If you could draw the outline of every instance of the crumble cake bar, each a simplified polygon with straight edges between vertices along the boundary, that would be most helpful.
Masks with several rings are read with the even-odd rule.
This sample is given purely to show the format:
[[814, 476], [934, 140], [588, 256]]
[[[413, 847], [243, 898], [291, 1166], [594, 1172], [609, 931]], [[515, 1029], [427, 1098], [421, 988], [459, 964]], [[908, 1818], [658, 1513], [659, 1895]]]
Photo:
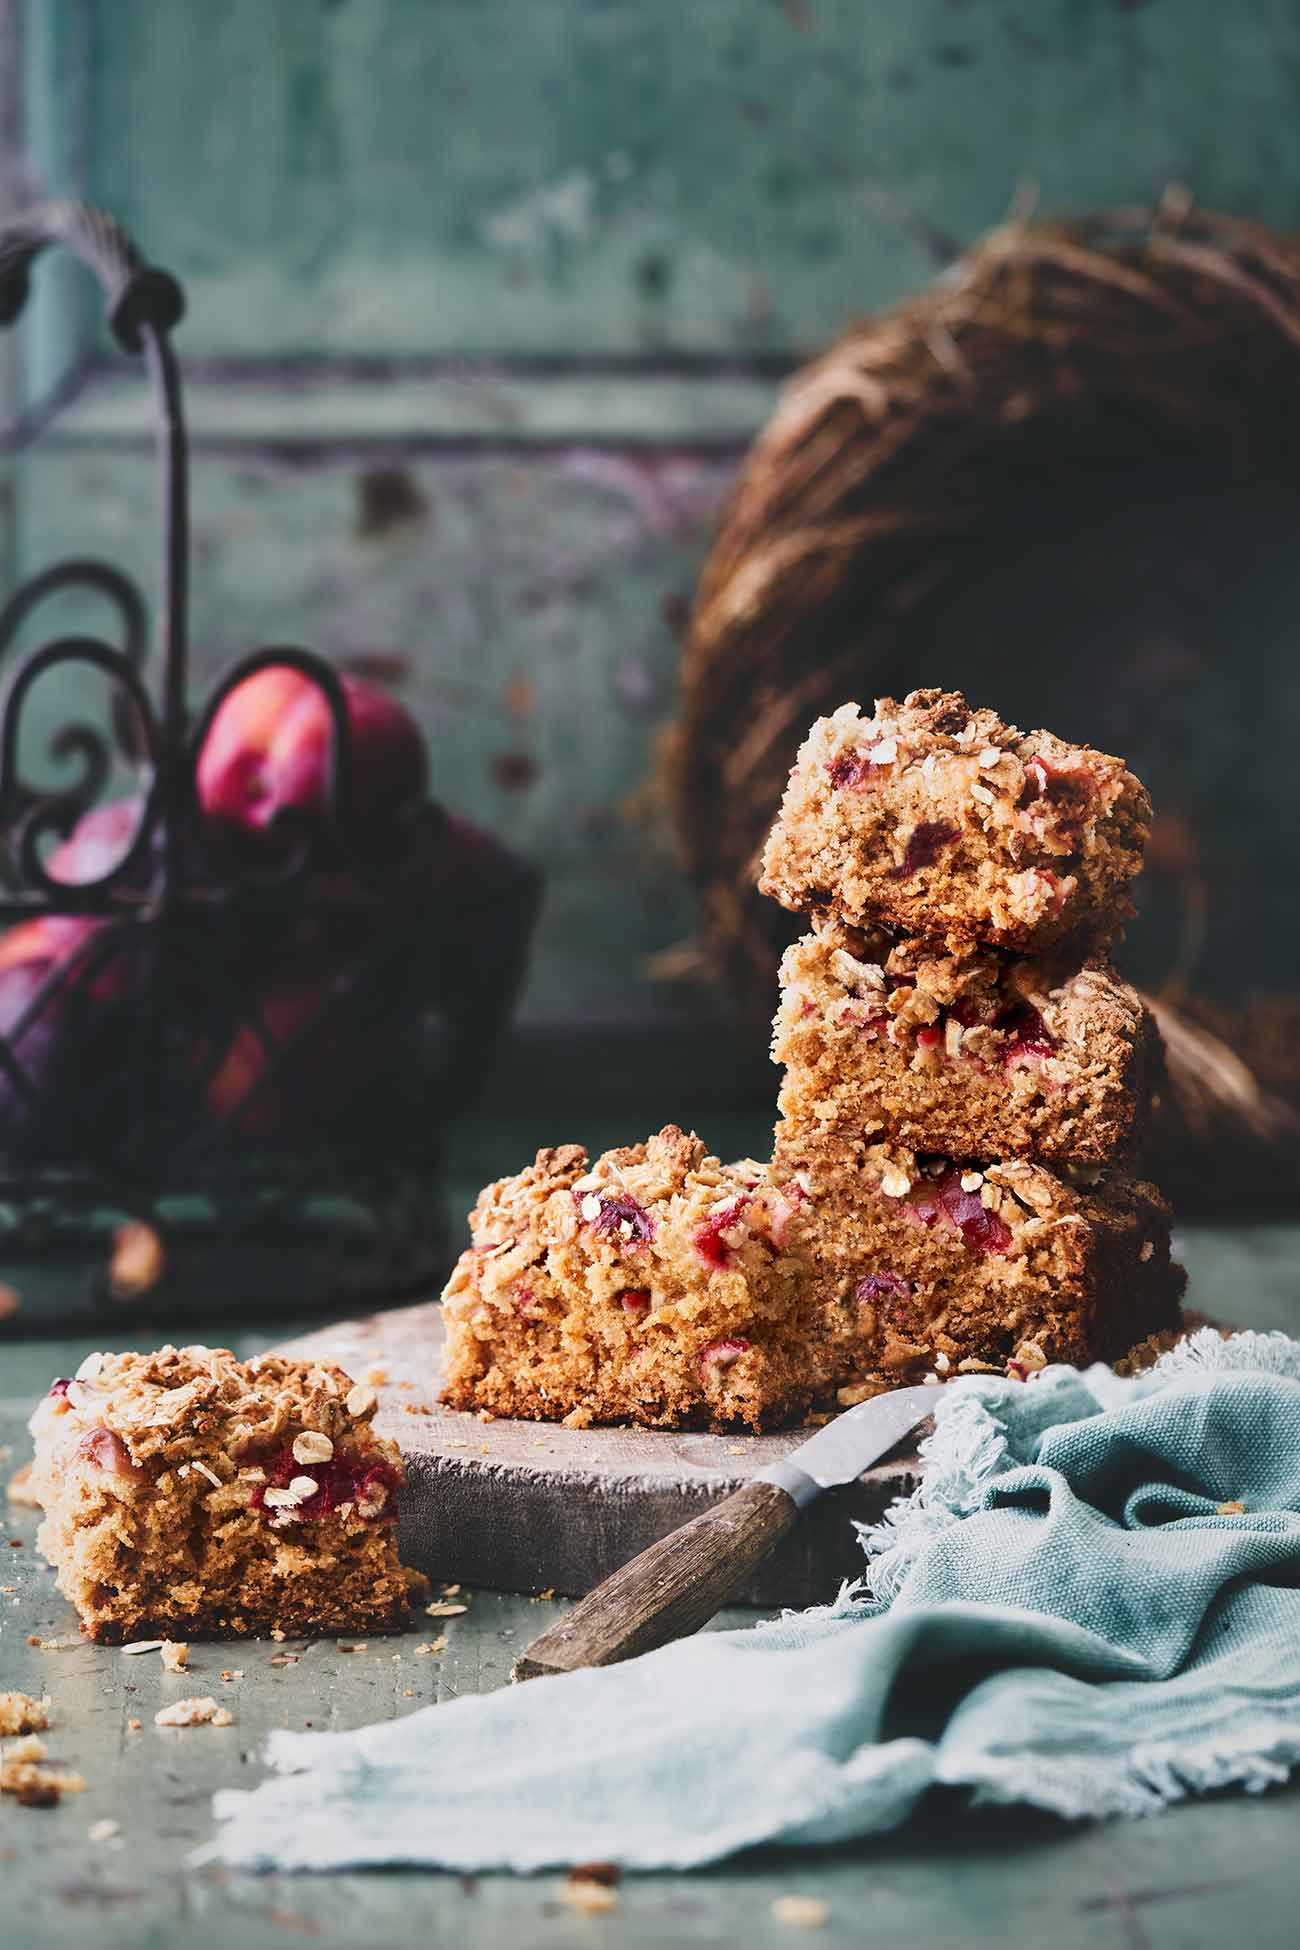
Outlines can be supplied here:
[[443, 1399], [454, 1406], [516, 1417], [588, 1423], [628, 1420], [653, 1426], [771, 1426], [797, 1415], [838, 1379], [841, 1354], [821, 1339], [806, 1262], [786, 1249], [792, 1206], [757, 1164], [725, 1167], [694, 1137], [671, 1125], [642, 1144], [609, 1152], [592, 1162], [577, 1144], [542, 1150], [530, 1168], [485, 1188], [471, 1217], [472, 1246], [462, 1255], [444, 1296], [447, 1348]]
[[944, 1157], [922, 1157], [898, 1143], [807, 1145], [780, 1127], [774, 1177], [796, 1180], [804, 1194], [789, 1228], [792, 1244], [807, 1253], [818, 1271], [825, 1336], [841, 1348], [857, 1347], [861, 1374], [887, 1386], [918, 1379], [926, 1372], [998, 1371], [1023, 1376], [1046, 1363], [1115, 1360], [1143, 1339], [1177, 1326], [1185, 1274], [1170, 1259], [1169, 1210], [1153, 1186], [1115, 1174], [1086, 1189], [1025, 1160], [976, 1166]]
[[914, 1149], [980, 1159], [1030, 1155], [1043, 1162], [1113, 1165], [1131, 1156], [1141, 1138], [1162, 1064], [1162, 1046], [1153, 1017], [1136, 992], [1101, 965], [1077, 969], [985, 951], [957, 957], [824, 918], [784, 955], [771, 1056], [785, 1068], [778, 1104], [785, 1120], [810, 1137], [839, 1131], [863, 1137], [884, 1131]]
[[957, 951], [979, 944], [1035, 954], [1063, 944], [1102, 945], [1132, 911], [1126, 887], [1140, 868], [1152, 810], [1146, 790], [1120, 760], [1087, 747], [1071, 747], [1044, 730], [1024, 734], [987, 709], [972, 710], [959, 693], [917, 689], [901, 704], [884, 697], [869, 720], [851, 703], [815, 723], [800, 751], [764, 855], [760, 889], [796, 912], [826, 907], [857, 926], [875, 922], [901, 933], [938, 941]]
[[395, 1540], [396, 1499], [404, 1478], [398, 1447], [373, 1432], [376, 1392], [336, 1367], [267, 1356], [243, 1365], [224, 1349], [167, 1346], [154, 1353], [91, 1354], [72, 1379], [57, 1379], [32, 1418], [34, 1491], [46, 1514], [37, 1539], [90, 1638], [112, 1643], [135, 1638], [381, 1632], [404, 1628], [412, 1577], [399, 1564]]

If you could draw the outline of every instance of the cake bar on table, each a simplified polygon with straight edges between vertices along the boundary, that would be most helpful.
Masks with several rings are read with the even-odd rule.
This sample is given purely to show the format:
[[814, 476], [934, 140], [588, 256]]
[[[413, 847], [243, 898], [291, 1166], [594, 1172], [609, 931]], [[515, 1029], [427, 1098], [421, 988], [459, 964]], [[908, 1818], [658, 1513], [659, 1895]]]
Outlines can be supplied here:
[[90, 1638], [113, 1643], [144, 1637], [284, 1635], [401, 1630], [408, 1621], [410, 1589], [421, 1581], [400, 1566], [395, 1541], [396, 1501], [404, 1476], [397, 1446], [374, 1433], [375, 1391], [338, 1368], [268, 1356], [243, 1365], [224, 1349], [167, 1346], [154, 1353], [93, 1354], [71, 1379], [57, 1379], [31, 1419], [36, 1446], [31, 1485], [45, 1512], [37, 1540]]
[[841, 1132], [857, 1140], [885, 1130], [903, 1144], [968, 1158], [1033, 1157], [1045, 1163], [1115, 1165], [1132, 1156], [1163, 1069], [1163, 1051], [1153, 1017], [1136, 992], [1101, 964], [1082, 968], [979, 949], [959, 956], [823, 916], [783, 957], [771, 1056], [785, 1069], [778, 1104], [786, 1123], [813, 1137]]
[[869, 719], [850, 703], [814, 725], [798, 755], [764, 858], [760, 889], [796, 912], [828, 908], [854, 925], [880, 924], [903, 934], [945, 942], [955, 950], [981, 944], [1037, 954], [1074, 940], [1095, 945], [1110, 938], [1132, 910], [1126, 888], [1139, 869], [1152, 814], [1148, 794], [1121, 760], [1040, 731], [1023, 734], [987, 709], [972, 710], [960, 694], [917, 689], [901, 704], [882, 698]]
[[444, 1397], [451, 1405], [522, 1418], [562, 1419], [574, 1426], [625, 1419], [654, 1426], [772, 1426], [803, 1411], [838, 1378], [837, 1355], [822, 1343], [807, 1261], [787, 1250], [791, 1207], [761, 1165], [723, 1166], [696, 1137], [670, 1126], [640, 1145], [610, 1151], [594, 1161], [576, 1144], [540, 1151], [533, 1166], [485, 1188], [471, 1217], [471, 1246], [462, 1255], [444, 1296], [447, 1339]]

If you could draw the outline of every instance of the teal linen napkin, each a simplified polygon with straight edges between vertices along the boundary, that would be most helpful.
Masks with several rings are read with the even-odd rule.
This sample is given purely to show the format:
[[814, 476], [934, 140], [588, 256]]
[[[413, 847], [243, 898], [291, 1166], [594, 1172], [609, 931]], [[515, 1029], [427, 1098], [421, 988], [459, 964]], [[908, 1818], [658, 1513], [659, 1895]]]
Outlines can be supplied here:
[[1234, 1785], [1258, 1791], [1282, 1780], [1300, 1759], [1300, 1344], [1281, 1335], [1221, 1337], [1206, 1329], [1137, 1380], [1051, 1368], [1026, 1384], [972, 1377], [941, 1396], [921, 1487], [865, 1537], [870, 1593], [846, 1588], [835, 1605], [745, 1630], [706, 1634], [613, 1668], [530, 1682], [342, 1735], [273, 1734], [267, 1756], [277, 1774], [252, 1791], [217, 1795], [218, 1839], [202, 1856], [238, 1866], [314, 1869], [397, 1863], [526, 1871], [595, 1859], [639, 1869], [696, 1867], [757, 1843], [823, 1844], [877, 1834], [900, 1824], [932, 1785], [966, 1789], [976, 1802], [1026, 1802], [1071, 1818], [1145, 1814], [1191, 1794]]

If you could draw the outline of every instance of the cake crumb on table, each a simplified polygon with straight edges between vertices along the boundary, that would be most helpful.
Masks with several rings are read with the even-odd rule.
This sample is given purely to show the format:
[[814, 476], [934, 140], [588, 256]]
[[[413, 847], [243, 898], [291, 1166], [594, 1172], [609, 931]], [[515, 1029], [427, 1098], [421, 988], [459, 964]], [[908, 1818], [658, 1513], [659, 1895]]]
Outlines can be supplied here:
[[175, 1701], [154, 1714], [154, 1724], [160, 1727], [177, 1728], [208, 1724], [223, 1727], [233, 1725], [233, 1716], [211, 1696], [196, 1696]]
[[184, 1671], [188, 1665], [190, 1647], [187, 1643], [164, 1640], [159, 1647], [161, 1662], [166, 1670], [176, 1673]]
[[33, 1734], [13, 1742], [0, 1757], [0, 1794], [13, 1795], [21, 1806], [46, 1808], [57, 1805], [63, 1793], [84, 1792], [86, 1783], [80, 1774], [47, 1761], [46, 1745]]
[[38, 1700], [20, 1691], [2, 1691], [0, 1695], [0, 1737], [8, 1737], [35, 1734], [48, 1728], [50, 1700], [47, 1695]]
[[9, 1480], [7, 1486], [7, 1497], [10, 1502], [20, 1507], [41, 1508], [33, 1487], [33, 1464], [29, 1462], [19, 1468]]
[[572, 1908], [590, 1916], [606, 1914], [618, 1907], [619, 1897], [615, 1884], [619, 1875], [614, 1865], [594, 1864], [577, 1866], [569, 1872], [561, 1889], [562, 1898]]
[[829, 1906], [823, 1899], [795, 1894], [776, 1897], [771, 1906], [774, 1919], [785, 1926], [808, 1929], [825, 1927], [829, 1920]]

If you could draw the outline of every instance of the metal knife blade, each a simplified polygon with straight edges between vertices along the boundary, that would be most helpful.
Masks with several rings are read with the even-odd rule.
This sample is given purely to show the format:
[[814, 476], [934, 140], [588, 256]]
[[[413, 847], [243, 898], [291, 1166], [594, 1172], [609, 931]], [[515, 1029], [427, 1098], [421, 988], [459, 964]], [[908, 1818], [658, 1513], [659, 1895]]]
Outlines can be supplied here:
[[822, 1491], [852, 1482], [928, 1416], [943, 1383], [931, 1382], [880, 1394], [842, 1412], [786, 1457], [758, 1472], [756, 1480], [770, 1482], [783, 1489], [801, 1507]]

